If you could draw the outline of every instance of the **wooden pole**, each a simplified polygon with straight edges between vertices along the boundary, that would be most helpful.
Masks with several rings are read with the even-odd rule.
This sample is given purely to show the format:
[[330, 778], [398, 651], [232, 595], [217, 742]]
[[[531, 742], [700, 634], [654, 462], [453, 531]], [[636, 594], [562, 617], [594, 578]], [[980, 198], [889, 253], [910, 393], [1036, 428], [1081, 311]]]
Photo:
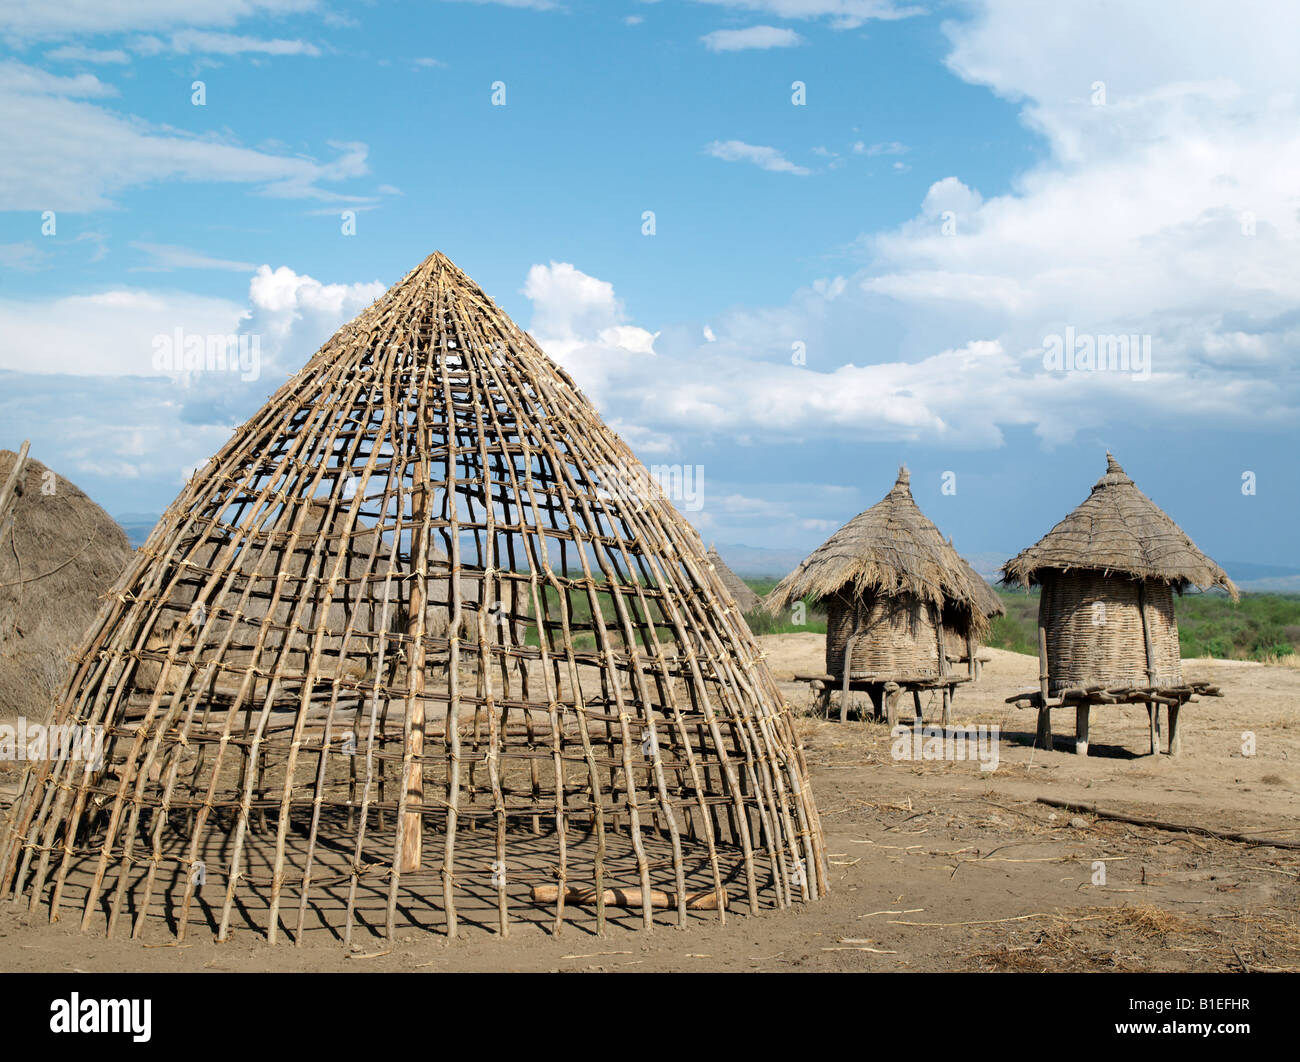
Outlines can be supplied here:
[[1181, 743], [1181, 732], [1179, 728], [1179, 716], [1181, 705], [1172, 704], [1167, 706], [1168, 728], [1168, 751], [1171, 756], [1180, 755], [1182, 750]]
[[23, 491], [23, 476], [27, 463], [30, 444], [29, 440], [24, 440], [21, 446], [16, 459], [4, 483], [0, 488], [0, 523], [2, 523], [10, 505]]
[[1049, 703], [1049, 678], [1046, 627], [1046, 616], [1049, 593], [1049, 584], [1043, 583], [1040, 593], [1040, 603], [1038, 615], [1038, 643], [1040, 691], [1041, 698], [1037, 725], [1036, 744], [1047, 750], [1052, 750], [1053, 744]]
[[1076, 707], [1076, 737], [1075, 750], [1076, 754], [1087, 757], [1088, 753], [1090, 704], [1081, 704]]
[[[403, 873], [417, 871], [421, 866], [424, 792], [423, 760], [425, 729], [424, 672], [425, 653], [423, 639], [426, 611], [428, 547], [427, 512], [427, 479], [424, 460], [422, 456], [414, 464], [414, 480], [412, 487], [411, 565], [413, 570], [409, 604], [407, 632], [413, 640], [409, 647], [408, 694], [406, 709], [409, 724], [406, 737], [406, 750], [409, 762], [406, 797], [406, 808], [402, 824], [401, 856], [399, 870]], [[418, 452], [423, 455], [425, 442], [421, 436]], [[423, 424], [416, 427], [422, 436]]]
[[[1156, 669], [1153, 642], [1147, 606], [1147, 597], [1145, 587], [1145, 580], [1140, 580], [1138, 586], [1138, 600], [1143, 632], [1148, 685], [1154, 688], [1156, 684]], [[1151, 746], [1151, 755], [1160, 756], [1159, 714], [1159, 703], [1153, 701], [1148, 703]]]

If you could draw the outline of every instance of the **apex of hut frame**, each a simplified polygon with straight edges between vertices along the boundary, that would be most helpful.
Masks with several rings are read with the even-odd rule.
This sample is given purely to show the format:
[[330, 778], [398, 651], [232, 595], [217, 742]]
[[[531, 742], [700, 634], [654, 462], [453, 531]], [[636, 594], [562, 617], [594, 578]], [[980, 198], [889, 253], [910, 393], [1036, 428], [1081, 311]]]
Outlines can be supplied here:
[[1109, 450], [1106, 452], [1107, 464], [1107, 474], [1124, 474], [1124, 471], [1118, 462]]
[[901, 488], [910, 492], [910, 474], [905, 464], [901, 464], [895, 486], [897, 488]]

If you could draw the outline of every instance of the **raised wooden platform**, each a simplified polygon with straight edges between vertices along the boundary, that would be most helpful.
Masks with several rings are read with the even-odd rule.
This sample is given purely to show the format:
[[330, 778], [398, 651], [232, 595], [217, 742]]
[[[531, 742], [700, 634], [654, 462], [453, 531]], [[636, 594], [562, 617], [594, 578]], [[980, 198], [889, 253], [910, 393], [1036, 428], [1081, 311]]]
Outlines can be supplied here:
[[1191, 682], [1175, 686], [1144, 686], [1071, 688], [1045, 698], [1041, 690], [1027, 691], [1006, 698], [1006, 702], [1020, 708], [1035, 708], [1039, 711], [1038, 736], [1043, 747], [1051, 747], [1050, 711], [1054, 708], [1074, 706], [1076, 710], [1076, 753], [1087, 756], [1090, 713], [1092, 705], [1115, 704], [1146, 704], [1148, 712], [1152, 755], [1161, 755], [1158, 709], [1165, 705], [1168, 725], [1168, 754], [1177, 756], [1181, 751], [1181, 734], [1179, 730], [1179, 713], [1182, 706], [1202, 696], [1222, 697], [1220, 689], [1207, 682]]
[[871, 697], [875, 718], [885, 718], [892, 728], [898, 721], [898, 702], [902, 694], [912, 692], [916, 721], [922, 721], [921, 692], [933, 690], [943, 690], [942, 723], [947, 726], [951, 720], [951, 704], [956, 687], [973, 679], [969, 674], [956, 674], [912, 679], [900, 678], [878, 673], [862, 673], [844, 678], [825, 673], [821, 674], [795, 674], [794, 681], [808, 683], [816, 698], [816, 710], [829, 714], [830, 694], [837, 688], [841, 691], [840, 722], [847, 721], [848, 696], [850, 692], [866, 692]]

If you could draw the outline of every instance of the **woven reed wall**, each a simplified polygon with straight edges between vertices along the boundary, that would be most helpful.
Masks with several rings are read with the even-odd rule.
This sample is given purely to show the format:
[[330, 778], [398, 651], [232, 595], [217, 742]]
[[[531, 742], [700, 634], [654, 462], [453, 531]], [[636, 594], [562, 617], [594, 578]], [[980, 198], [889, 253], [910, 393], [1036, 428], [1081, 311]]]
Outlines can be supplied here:
[[932, 678], [939, 674], [937, 618], [935, 607], [906, 592], [886, 597], [871, 595], [855, 598], [843, 593], [828, 599], [826, 663], [828, 673], [837, 677], [843, 676], [845, 646], [856, 629], [860, 632], [853, 649], [851, 676], [858, 677], [869, 674], [898, 679]]
[[[967, 639], [965, 630], [949, 628], [945, 622], [944, 633], [944, 643], [948, 658], [956, 660], [965, 659], [967, 655]], [[978, 641], [975, 646], [978, 650]]]
[[[1137, 580], [1089, 571], [1074, 571], [1044, 576], [1039, 616], [1045, 622], [1051, 694], [1065, 689], [1097, 685], [1111, 687], [1148, 685], [1147, 662]], [[1182, 683], [1179, 643], [1171, 585], [1161, 581], [1145, 582], [1148, 617], [1154, 650], [1156, 685], [1177, 685]]]

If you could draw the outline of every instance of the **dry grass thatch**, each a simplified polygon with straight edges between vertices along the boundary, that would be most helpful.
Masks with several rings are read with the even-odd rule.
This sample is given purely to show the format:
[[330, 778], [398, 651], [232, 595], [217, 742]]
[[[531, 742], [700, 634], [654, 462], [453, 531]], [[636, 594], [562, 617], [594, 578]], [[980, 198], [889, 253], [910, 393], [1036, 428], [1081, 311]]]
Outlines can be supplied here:
[[778, 585], [768, 597], [768, 608], [774, 613], [805, 597], [825, 599], [842, 592], [854, 596], [908, 593], [937, 607], [972, 613], [976, 627], [982, 628], [983, 617], [977, 583], [981, 581], [911, 498], [909, 472], [903, 467], [893, 488], [879, 503], [849, 521]]
[[1180, 590], [1191, 584], [1203, 588], [1222, 587], [1236, 600], [1239, 592], [1223, 570], [1200, 551], [1182, 529], [1137, 487], [1108, 451], [1106, 472], [1094, 485], [1088, 498], [1054, 527], [1047, 535], [1006, 563], [1003, 569], [1004, 582], [1030, 585], [1040, 582], [1040, 572], [1085, 569], [1168, 582]]
[[757, 594], [725, 564], [715, 547], [710, 546], [707, 555], [709, 560], [713, 565], [716, 573], [734, 600], [742, 613], [749, 613], [759, 608], [762, 602]]
[[[133, 552], [122, 529], [80, 489], [33, 458], [28, 460], [23, 492], [15, 498], [0, 526], [0, 716], [22, 715], [42, 721], [51, 710], [58, 686], [65, 679], [71, 657], [101, 607], [101, 598], [125, 568]], [[5, 449], [0, 452], [0, 482], [8, 477], [18, 455]]]

